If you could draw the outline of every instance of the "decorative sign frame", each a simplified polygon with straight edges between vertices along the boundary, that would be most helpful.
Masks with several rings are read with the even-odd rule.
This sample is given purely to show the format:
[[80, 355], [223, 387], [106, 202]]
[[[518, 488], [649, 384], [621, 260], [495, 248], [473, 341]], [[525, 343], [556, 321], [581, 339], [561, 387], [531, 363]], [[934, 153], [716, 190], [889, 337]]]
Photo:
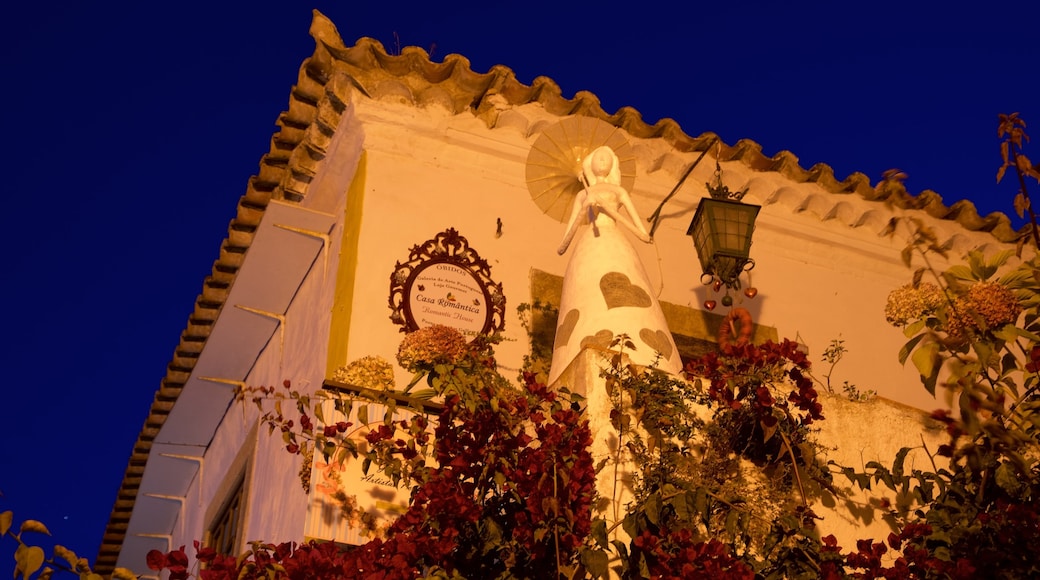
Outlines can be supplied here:
[[402, 326], [401, 332], [410, 332], [436, 324], [454, 327], [468, 336], [492, 333], [504, 329], [505, 299], [501, 284], [492, 281], [489, 265], [454, 228], [449, 228], [423, 243], [413, 247], [406, 262], [397, 262], [390, 278], [390, 297], [391, 321]]

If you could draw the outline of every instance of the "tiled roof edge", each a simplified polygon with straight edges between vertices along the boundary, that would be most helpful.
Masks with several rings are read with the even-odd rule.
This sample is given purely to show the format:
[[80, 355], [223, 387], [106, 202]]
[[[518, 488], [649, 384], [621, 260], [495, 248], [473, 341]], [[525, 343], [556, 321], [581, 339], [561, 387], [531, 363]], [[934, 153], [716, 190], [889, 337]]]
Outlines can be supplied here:
[[[387, 81], [398, 80], [397, 87], [408, 89], [396, 95], [422, 105], [436, 102], [459, 114], [467, 109], [494, 127], [501, 107], [497, 99], [515, 107], [538, 102], [548, 112], [557, 116], [580, 115], [595, 117], [622, 128], [635, 137], [646, 139], [661, 138], [679, 152], [702, 151], [718, 137], [711, 132], [691, 137], [672, 119], [665, 118], [652, 125], [646, 123], [636, 109], [624, 106], [612, 114], [604, 110], [594, 93], [580, 91], [570, 99], [564, 97], [558, 84], [546, 77], [537, 77], [530, 86], [521, 83], [510, 68], [498, 64], [485, 73], [473, 72], [468, 59], [458, 54], [447, 55], [442, 62], [433, 62], [426, 51], [418, 47], [404, 47], [398, 55], [388, 53], [379, 41], [363, 37], [350, 47], [345, 46], [334, 25], [320, 12], [315, 11], [311, 32], [327, 54], [371, 96], [379, 97], [394, 90]], [[922, 210], [935, 218], [954, 221], [966, 230], [988, 232], [1000, 242], [1012, 243], [1027, 234], [1026, 228], [1016, 231], [1007, 215], [997, 212], [981, 217], [972, 201], [962, 200], [947, 206], [936, 192], [927, 189], [913, 196], [903, 186], [874, 188], [865, 174], [855, 172], [838, 181], [829, 165], [820, 162], [808, 169], [801, 167], [796, 156], [788, 151], [781, 151], [770, 157], [763, 154], [761, 145], [749, 139], [743, 139], [732, 145], [722, 144], [721, 159], [741, 162], [755, 171], [775, 171], [798, 183], [814, 182], [830, 193], [840, 195], [855, 194], [869, 201], [887, 202], [899, 208]]]
[[320, 61], [320, 50], [301, 65], [297, 84], [291, 89], [288, 108], [277, 120], [278, 130], [272, 137], [269, 150], [260, 160], [258, 173], [248, 180], [245, 194], [239, 199], [236, 216], [229, 224], [228, 235], [196, 301], [194, 311], [190, 316], [134, 447], [104, 534], [94, 570], [99, 574], [110, 575], [117, 562], [152, 445], [189, 377], [225, 302], [269, 202], [274, 199], [298, 203], [305, 198], [309, 184], [326, 152], [347, 102], [352, 86]]

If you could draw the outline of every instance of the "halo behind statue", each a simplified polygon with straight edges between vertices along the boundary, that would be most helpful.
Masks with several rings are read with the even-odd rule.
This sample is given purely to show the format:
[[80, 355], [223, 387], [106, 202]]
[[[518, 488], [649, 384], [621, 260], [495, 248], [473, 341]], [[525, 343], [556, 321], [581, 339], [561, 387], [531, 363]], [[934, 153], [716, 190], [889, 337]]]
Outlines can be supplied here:
[[595, 118], [580, 116], [572, 116], [546, 128], [536, 140], [529, 153], [526, 165], [526, 181], [533, 200], [544, 213], [561, 222], [566, 222], [570, 216], [572, 201], [583, 186], [581, 180], [582, 160], [595, 149], [605, 145], [610, 147], [618, 158], [621, 177], [621, 186], [630, 191], [635, 180], [635, 153], [621, 129]]

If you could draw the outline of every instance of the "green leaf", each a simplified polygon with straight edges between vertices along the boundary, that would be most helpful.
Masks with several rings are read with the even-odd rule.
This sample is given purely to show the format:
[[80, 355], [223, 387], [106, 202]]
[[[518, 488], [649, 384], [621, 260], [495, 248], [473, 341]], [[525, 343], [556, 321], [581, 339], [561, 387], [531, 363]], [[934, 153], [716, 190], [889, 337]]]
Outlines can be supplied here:
[[357, 417], [360, 424], [365, 425], [369, 424], [368, 404], [359, 406], [357, 413]]
[[1011, 495], [1017, 497], [1021, 492], [1025, 486], [1018, 478], [1017, 474], [1014, 468], [1010, 463], [1005, 462], [998, 466], [995, 472], [995, 479], [999, 487], [1000, 487]]
[[905, 362], [916, 345], [926, 336], [922, 334], [913, 338], [901, 347], [899, 351], [898, 358], [900, 364], [905, 364]]
[[481, 534], [484, 541], [483, 552], [485, 554], [491, 551], [502, 543], [502, 528], [494, 519], [486, 518], [480, 521]]
[[661, 503], [660, 496], [656, 493], [649, 496], [644, 504], [644, 512], [651, 523], [655, 525], [655, 526], [660, 525], [660, 517]]
[[0, 536], [6, 535], [8, 531], [11, 527], [13, 519], [13, 512], [9, 510], [0, 513]]
[[903, 478], [903, 468], [906, 456], [912, 449], [908, 447], [902, 447], [897, 453], [891, 471], [892, 475], [896, 478]]
[[337, 398], [334, 402], [335, 410], [339, 413], [344, 417], [349, 417], [352, 407], [353, 401], [349, 399]]
[[770, 425], [764, 420], [760, 421], [760, 426], [763, 432], [763, 443], [767, 443], [774, 435], [780, 423], [776, 422]]
[[967, 254], [968, 263], [974, 279], [979, 280], [985, 280], [988, 276], [984, 275], [985, 266], [983, 261], [984, 257], [980, 251], [976, 250], [972, 250]]
[[975, 279], [971, 269], [963, 265], [955, 265], [947, 270], [944, 274], [947, 276], [966, 281], [974, 281]]
[[[1032, 287], [1033, 278], [1033, 274], [1030, 270], [1020, 267], [1006, 273], [997, 280], [998, 283], [1013, 289], [1024, 288], [1035, 292], [1035, 288]], [[1023, 284], [1026, 282], [1030, 282], [1030, 284]]]
[[738, 532], [738, 528], [740, 512], [734, 509], [731, 509], [726, 516], [724, 528], [731, 537], [736, 537]]
[[994, 355], [994, 348], [990, 341], [978, 340], [972, 342], [970, 346], [982, 364], [987, 364]]
[[606, 521], [601, 518], [597, 518], [592, 523], [590, 532], [593, 538], [599, 546], [605, 549], [609, 547], [609, 544], [606, 529]]
[[32, 532], [50, 535], [50, 532], [44, 524], [36, 520], [26, 520], [21, 524], [20, 531], [23, 532]]
[[622, 521], [622, 528], [629, 537], [634, 538], [640, 535], [641, 531], [639, 528], [639, 523], [634, 513], [629, 513]]
[[605, 551], [586, 548], [583, 548], [580, 555], [581, 562], [593, 578], [606, 578], [609, 574], [608, 564], [609, 560]]
[[432, 399], [437, 393], [433, 389], [425, 388], [416, 391], [410, 395], [415, 399], [427, 401]]
[[903, 332], [905, 337], [910, 338], [916, 335], [925, 328], [927, 322], [926, 319], [919, 319], [910, 324], [904, 328]]
[[408, 385], [404, 388], [403, 392], [408, 393], [423, 377], [427, 375], [426, 371], [417, 371], [413, 376]]
[[988, 266], [992, 267], [994, 270], [1005, 264], [1007, 260], [1015, 254], [1014, 249], [1007, 249], [998, 252], [992, 256], [988, 262]]
[[710, 516], [709, 509], [708, 494], [706, 489], [701, 487], [697, 487], [694, 503], [695, 511], [701, 516], [703, 522], [707, 522]]
[[1006, 352], [1002, 358], [1001, 365], [1001, 374], [1002, 376], [1006, 375], [1012, 371], [1017, 369], [1017, 360], [1014, 354], [1010, 352]]
[[695, 509], [694, 496], [689, 491], [678, 495], [669, 502], [675, 511], [676, 518], [682, 522], [689, 522], [694, 521]]
[[1034, 333], [1027, 330], [1015, 327], [1016, 334], [1031, 341], [1036, 342], [1040, 342], [1040, 336]]
[[1001, 328], [992, 331], [994, 336], [1005, 342], [1014, 342], [1019, 335], [1017, 327], [1013, 324], [1007, 324]]
[[61, 545], [55, 545], [53, 551], [56, 556], [68, 563], [68, 567], [72, 569], [76, 568], [79, 558], [74, 552]]
[[935, 386], [939, 371], [941, 367], [941, 360], [939, 356], [939, 345], [934, 342], [926, 342], [912, 354], [912, 359], [921, 376], [922, 382], [931, 395], [935, 396]]
[[16, 551], [14, 556], [16, 561], [15, 578], [20, 572], [23, 580], [27, 580], [42, 567], [45, 560], [45, 554], [42, 548], [35, 546], [20, 545]]
[[611, 545], [615, 548], [616, 552], [620, 555], [622, 560], [627, 560], [629, 556], [626, 544], [620, 540], [611, 540]]

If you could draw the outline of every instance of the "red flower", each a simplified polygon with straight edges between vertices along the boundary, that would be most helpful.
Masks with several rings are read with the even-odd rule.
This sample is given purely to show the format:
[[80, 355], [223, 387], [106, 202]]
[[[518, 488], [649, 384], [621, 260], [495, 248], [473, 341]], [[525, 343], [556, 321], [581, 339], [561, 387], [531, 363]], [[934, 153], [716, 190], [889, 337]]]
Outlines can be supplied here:
[[1030, 362], [1025, 365], [1025, 369], [1029, 372], [1037, 372], [1040, 367], [1040, 345], [1036, 345], [1031, 348], [1029, 356], [1030, 356]]

